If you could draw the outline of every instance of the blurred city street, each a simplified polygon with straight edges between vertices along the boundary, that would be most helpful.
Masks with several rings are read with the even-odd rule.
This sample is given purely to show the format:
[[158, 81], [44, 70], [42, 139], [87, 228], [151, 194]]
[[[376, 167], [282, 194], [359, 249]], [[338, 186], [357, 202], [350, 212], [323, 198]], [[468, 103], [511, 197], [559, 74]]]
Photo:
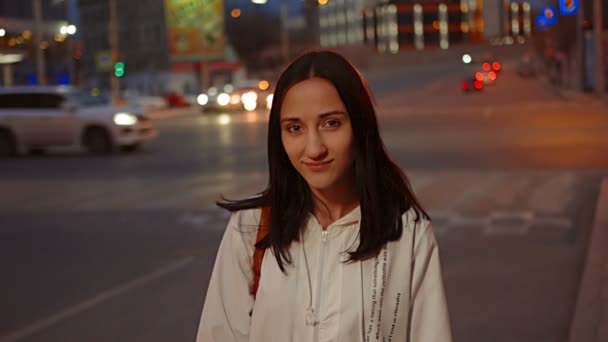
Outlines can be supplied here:
[[[201, 113], [196, 107], [155, 115], [160, 136], [136, 153], [94, 157], [70, 149], [0, 161], [0, 266], [2, 274], [0, 306], [12, 310], [0, 310], [0, 342], [101, 341], [193, 341], [217, 247], [229, 215], [213, 205], [221, 194], [229, 198], [243, 198], [263, 189], [266, 183], [266, 111], [230, 114]], [[599, 184], [608, 171], [608, 106], [599, 100], [564, 95], [540, 79], [521, 79], [515, 72], [515, 61], [506, 60], [496, 84], [477, 93], [462, 93], [460, 79], [471, 68], [458, 63], [409, 67], [367, 74], [378, 104], [383, 137], [389, 151], [410, 177], [415, 191], [431, 215], [440, 246], [455, 341], [480, 342], [553, 342], [566, 340], [576, 298]]]

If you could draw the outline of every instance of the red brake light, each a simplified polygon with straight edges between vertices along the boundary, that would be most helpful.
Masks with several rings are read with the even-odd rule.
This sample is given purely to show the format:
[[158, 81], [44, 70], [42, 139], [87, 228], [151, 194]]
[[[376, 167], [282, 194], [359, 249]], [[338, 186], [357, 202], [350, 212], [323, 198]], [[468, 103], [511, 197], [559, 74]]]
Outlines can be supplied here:
[[494, 62], [492, 65], [493, 70], [497, 71], [501, 70], [501, 64], [498, 62]]
[[474, 83], [474, 87], [479, 90], [482, 89], [483, 85], [483, 82], [482, 82], [478, 80], [477, 79]]
[[488, 76], [489, 80], [494, 81], [497, 79], [497, 75], [494, 71], [490, 71], [488, 74]]
[[476, 72], [475, 75], [475, 79], [478, 81], [483, 81], [484, 79], [484, 74], [481, 72]]
[[488, 62], [484, 62], [486, 63], [483, 63], [482, 68], [485, 72], [486, 70], [486, 72], [491, 70], [491, 66]]

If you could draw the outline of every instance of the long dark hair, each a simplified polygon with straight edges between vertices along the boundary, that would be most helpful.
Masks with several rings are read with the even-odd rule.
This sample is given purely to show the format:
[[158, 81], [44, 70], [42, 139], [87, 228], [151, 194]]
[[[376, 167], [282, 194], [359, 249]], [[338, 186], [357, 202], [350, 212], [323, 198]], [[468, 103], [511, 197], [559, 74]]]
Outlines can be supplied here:
[[292, 165], [284, 148], [281, 137], [280, 113], [285, 94], [296, 83], [315, 77], [323, 78], [334, 85], [349, 114], [354, 138], [354, 172], [361, 213], [359, 244], [356, 250], [349, 252], [350, 256], [349, 261], [360, 260], [373, 256], [389, 241], [398, 240], [403, 234], [402, 214], [411, 208], [415, 208], [416, 220], [429, 217], [415, 197], [405, 174], [390, 158], [381, 139], [372, 98], [365, 80], [355, 67], [341, 55], [330, 51], [313, 51], [302, 55], [290, 64], [281, 75], [277, 83], [270, 112], [268, 131], [268, 145], [269, 183], [264, 191], [251, 198], [234, 201], [224, 199], [218, 206], [233, 211], [270, 206], [271, 210], [269, 230], [267, 237], [255, 245], [259, 248], [271, 248], [281, 270], [285, 272], [284, 263], [292, 263], [289, 248], [293, 241], [298, 241], [300, 233], [313, 206], [312, 193], [305, 180]]

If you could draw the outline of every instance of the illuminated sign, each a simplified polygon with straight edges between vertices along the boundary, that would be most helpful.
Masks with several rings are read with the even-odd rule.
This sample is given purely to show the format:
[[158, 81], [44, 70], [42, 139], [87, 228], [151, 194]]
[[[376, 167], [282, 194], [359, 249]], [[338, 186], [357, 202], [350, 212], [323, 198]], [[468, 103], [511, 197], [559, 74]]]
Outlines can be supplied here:
[[565, 16], [572, 16], [577, 14], [578, 13], [579, 5], [579, 0], [559, 0], [559, 3], [560, 13]]
[[179, 62], [195, 62], [203, 58], [209, 60], [224, 59], [224, 9], [222, 0], [165, 0], [165, 14], [168, 31], [169, 49], [169, 53], [172, 61]]
[[556, 10], [554, 7], [550, 6], [546, 6], [541, 9], [541, 17], [540, 15], [542, 21], [545, 26], [551, 26], [557, 24], [557, 15]]

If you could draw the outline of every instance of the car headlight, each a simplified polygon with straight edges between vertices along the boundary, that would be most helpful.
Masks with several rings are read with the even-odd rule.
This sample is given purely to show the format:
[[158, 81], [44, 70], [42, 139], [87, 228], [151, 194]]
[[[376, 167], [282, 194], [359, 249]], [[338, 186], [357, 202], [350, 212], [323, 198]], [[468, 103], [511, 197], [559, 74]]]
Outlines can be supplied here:
[[247, 102], [243, 102], [243, 106], [245, 110], [250, 111], [252, 111], [256, 109], [257, 107], [257, 102], [255, 101], [245, 101]]
[[225, 106], [229, 104], [230, 100], [230, 95], [226, 93], [222, 93], [218, 95], [217, 100], [218, 105], [223, 106]]
[[205, 94], [200, 94], [197, 98], [197, 103], [202, 106], [206, 105], [207, 104], [209, 99], [207, 95]]
[[248, 102], [257, 102], [257, 98], [258, 98], [257, 94], [254, 92], [250, 91], [245, 93], [241, 96], [241, 102], [244, 104]]
[[128, 126], [136, 124], [138, 122], [138, 118], [134, 115], [129, 113], [116, 113], [113, 117], [113, 121], [116, 125], [123, 126]]
[[271, 109], [272, 105], [273, 98], [273, 94], [269, 94], [266, 98], [266, 105], [267, 109]]

